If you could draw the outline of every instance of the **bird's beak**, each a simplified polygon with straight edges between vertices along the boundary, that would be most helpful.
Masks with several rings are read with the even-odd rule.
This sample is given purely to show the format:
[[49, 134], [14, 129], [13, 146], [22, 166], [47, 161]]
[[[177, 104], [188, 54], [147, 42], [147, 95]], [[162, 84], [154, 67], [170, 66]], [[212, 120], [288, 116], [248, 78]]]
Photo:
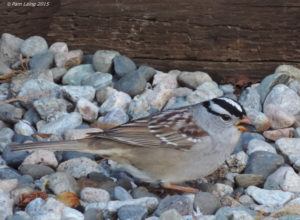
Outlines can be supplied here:
[[243, 132], [255, 132], [256, 130], [256, 129], [251, 123], [248, 117], [247, 116], [243, 116], [243, 118], [239, 120], [236, 126], [237, 129]]

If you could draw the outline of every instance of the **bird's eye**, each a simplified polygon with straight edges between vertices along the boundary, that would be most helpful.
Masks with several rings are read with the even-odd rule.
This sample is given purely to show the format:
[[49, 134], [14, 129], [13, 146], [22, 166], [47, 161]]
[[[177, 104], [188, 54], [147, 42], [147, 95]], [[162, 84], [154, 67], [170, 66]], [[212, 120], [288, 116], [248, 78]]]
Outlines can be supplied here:
[[232, 119], [231, 118], [230, 116], [226, 114], [222, 114], [221, 116], [224, 121], [228, 121]]

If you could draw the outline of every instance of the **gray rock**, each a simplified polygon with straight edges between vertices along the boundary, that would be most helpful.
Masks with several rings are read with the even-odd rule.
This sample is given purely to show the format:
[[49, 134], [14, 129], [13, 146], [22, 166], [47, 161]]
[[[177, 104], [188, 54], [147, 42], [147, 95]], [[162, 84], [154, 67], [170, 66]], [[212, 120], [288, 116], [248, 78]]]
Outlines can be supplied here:
[[34, 108], [31, 108], [27, 110], [23, 117], [23, 119], [30, 123], [32, 125], [36, 124], [37, 122], [41, 120], [40, 116], [39, 115]]
[[4, 147], [5, 147], [12, 142], [12, 139], [14, 135], [14, 131], [11, 129], [7, 127], [5, 127], [0, 130], [0, 143], [1, 151], [2, 151]]
[[233, 211], [233, 212], [229, 217], [230, 220], [242, 220], [240, 219], [247, 220], [253, 220], [253, 218], [250, 214], [245, 211]]
[[62, 89], [63, 96], [74, 103], [78, 103], [77, 102], [80, 98], [84, 98], [90, 101], [91, 101], [94, 99], [96, 91], [92, 86], [63, 86]]
[[249, 87], [245, 89], [241, 94], [238, 101], [243, 106], [246, 111], [250, 109], [251, 109], [255, 110], [259, 112], [262, 111], [262, 107], [260, 99], [260, 96], [257, 90], [250, 87]]
[[151, 197], [157, 197], [157, 198], [159, 197], [154, 194], [148, 191], [147, 188], [141, 186], [136, 188], [135, 187], [132, 191], [132, 195], [134, 199], [135, 198], [136, 200], [136, 198]]
[[235, 90], [234, 91], [234, 86], [231, 84], [225, 84], [223, 85], [219, 85], [219, 88], [223, 91], [225, 95], [232, 94], [233, 94]]
[[53, 53], [54, 54], [60, 53], [64, 53], [68, 52], [68, 47], [66, 43], [64, 42], [56, 42], [52, 44], [49, 48], [49, 52]]
[[12, 72], [12, 68], [11, 70], [8, 65], [6, 65], [1, 59], [0, 61], [0, 75], [4, 75], [8, 74]]
[[116, 74], [118, 78], [120, 78], [127, 74], [136, 70], [136, 66], [134, 62], [129, 58], [125, 56], [117, 56], [113, 58], [114, 69]]
[[52, 117], [58, 112], [67, 112], [67, 102], [63, 99], [56, 98], [54, 97], [44, 96], [39, 99], [33, 102], [33, 105], [35, 109], [39, 115], [42, 119], [49, 122], [51, 117]]
[[9, 216], [5, 219], [7, 220], [32, 220], [31, 216], [29, 216], [26, 212], [22, 211], [19, 211], [14, 214], [15, 215]]
[[147, 66], [140, 66], [137, 70], [138, 74], [142, 75], [147, 82], [151, 81], [151, 80], [156, 73], [156, 70], [154, 68]]
[[177, 79], [179, 83], [180, 84], [185, 87], [192, 88], [190, 89], [195, 89], [203, 83], [206, 82], [212, 82], [212, 80], [210, 76], [207, 73], [199, 71], [194, 71], [196, 72], [182, 72], [178, 75]]
[[270, 174], [273, 172], [280, 166], [284, 163], [284, 158], [280, 155], [264, 151], [256, 151], [250, 155], [247, 165], [245, 169], [244, 173], [251, 174], [263, 175], [265, 178]]
[[87, 76], [82, 79], [81, 85], [87, 85], [92, 86], [97, 90], [101, 89], [112, 84], [112, 75], [108, 73], [96, 72]]
[[129, 121], [129, 117], [125, 112], [123, 108], [118, 107], [109, 112], [103, 117], [101, 117], [97, 120], [100, 122], [106, 123], [110, 123], [123, 124]]
[[88, 209], [90, 210], [86, 210], [84, 213], [84, 219], [87, 220], [104, 220], [103, 216], [101, 211], [96, 209]]
[[110, 50], [99, 50], [97, 51], [96, 51], [93, 57], [93, 65], [96, 71], [103, 72], [111, 73], [112, 71], [113, 58], [120, 55], [119, 52]]
[[129, 104], [131, 101], [131, 97], [127, 94], [123, 92], [115, 92], [101, 105], [100, 109], [100, 113], [103, 115], [104, 115], [118, 107], [122, 108], [125, 110], [123, 111], [127, 111]]
[[300, 138], [300, 127], [297, 127], [295, 130], [294, 138], [295, 137], [296, 138]]
[[65, 74], [66, 74], [67, 70], [65, 68], [59, 67], [55, 67], [50, 69], [52, 73], [54, 82], [59, 83], [62, 79]]
[[77, 66], [81, 64], [83, 60], [83, 51], [79, 49], [80, 50], [72, 50], [68, 52], [60, 53], [55, 54], [55, 62], [57, 67], [62, 67], [66, 69], [69, 69], [75, 66]]
[[27, 81], [22, 85], [22, 86], [19, 93], [18, 92], [18, 97], [21, 97], [27, 95], [33, 94], [37, 94], [49, 91], [50, 89], [52, 97], [57, 95], [60, 94], [60, 86], [54, 83], [47, 80], [41, 79], [32, 79]]
[[25, 56], [34, 56], [34, 55], [47, 52], [48, 49], [48, 45], [45, 39], [39, 36], [31, 36], [24, 41], [22, 42], [20, 50], [21, 50], [21, 53]]
[[294, 115], [296, 115], [300, 113], [300, 98], [298, 94], [294, 91], [285, 85], [281, 84], [279, 84], [273, 88], [267, 96], [264, 103], [264, 109], [265, 109], [267, 105], [272, 104], [279, 107], [284, 111], [289, 114]]
[[264, 176], [260, 175], [252, 174], [238, 174], [234, 179], [238, 186], [240, 186], [244, 188], [246, 188], [251, 185], [256, 186], [261, 184], [264, 183]]
[[99, 188], [89, 187], [85, 187], [81, 190], [80, 195], [80, 199], [84, 201], [89, 203], [96, 202], [102, 202], [106, 203], [110, 201], [110, 193], [105, 190]]
[[7, 99], [9, 94], [9, 90], [10, 84], [6, 83], [2, 83], [0, 86], [0, 101], [6, 100]]
[[0, 45], [0, 60], [1, 60], [6, 64], [9, 66], [10, 66], [18, 60], [19, 58], [21, 44], [25, 41], [13, 35], [7, 33], [3, 33], [1, 38]]
[[62, 83], [66, 85], [81, 85], [81, 80], [95, 73], [92, 65], [90, 64], [81, 64], [83, 65], [76, 66], [68, 70], [66, 74], [63, 76]]
[[216, 220], [228, 220], [231, 215], [232, 217], [233, 212], [240, 211], [244, 211], [249, 214], [254, 218], [257, 216], [257, 212], [247, 208], [243, 206], [232, 207], [224, 206], [217, 211], [215, 217], [216, 215]]
[[275, 143], [276, 148], [282, 152], [282, 154], [288, 158], [291, 163], [293, 163], [300, 158], [300, 138], [282, 138], [278, 140]]
[[133, 199], [131, 195], [122, 187], [118, 186], [117, 185], [114, 189], [114, 198], [118, 200], [123, 201]]
[[297, 68], [291, 65], [289, 65], [283, 64], [285, 65], [281, 65], [276, 68], [275, 73], [283, 73], [288, 75], [297, 80], [299, 80], [300, 78], [300, 69]]
[[[27, 151], [17, 151], [13, 152], [8, 149], [10, 148], [5, 148], [2, 154], [3, 159], [6, 161], [7, 165], [14, 168], [18, 168], [19, 166], [29, 154]], [[1, 143], [1, 138], [0, 141]], [[1, 130], [0, 132], [1, 134]]]
[[22, 117], [23, 111], [21, 109], [14, 106], [10, 104], [0, 104], [0, 120], [4, 121], [5, 122], [11, 123], [15, 123], [19, 121]]
[[76, 109], [82, 116], [82, 117], [85, 121], [92, 122], [96, 120], [97, 119], [99, 110], [98, 106], [88, 100], [84, 98], [80, 98], [77, 103], [76, 108]]
[[184, 220], [184, 218], [180, 215], [176, 209], [171, 209], [169, 210], [168, 210], [161, 214], [160, 219], [161, 220]]
[[21, 120], [15, 124], [14, 127], [15, 132], [22, 135], [26, 136], [30, 136], [34, 134], [36, 132], [34, 128], [35, 127], [32, 127], [28, 121], [24, 120]]
[[265, 131], [269, 129], [271, 125], [269, 118], [263, 113], [252, 109], [247, 109], [249, 110], [246, 110], [247, 115], [250, 120], [252, 125], [254, 125], [257, 131]]
[[14, 169], [10, 168], [0, 168], [0, 179], [19, 179], [21, 176], [21, 174]]
[[277, 141], [278, 139], [285, 138], [290, 138], [294, 136], [294, 131], [295, 129], [291, 127], [289, 128], [285, 128], [273, 130], [267, 130], [263, 132], [263, 134], [265, 138], [273, 141]]
[[240, 152], [232, 154], [227, 160], [226, 158], [226, 162], [228, 166], [230, 171], [233, 172], [239, 173], [243, 171], [245, 168], [247, 164], [248, 160], [248, 156], [244, 151], [240, 151]]
[[54, 56], [52, 53], [48, 52], [40, 54], [38, 54], [34, 55], [30, 60], [29, 63], [30, 69], [47, 69], [51, 68], [53, 64]]
[[215, 213], [221, 206], [220, 198], [211, 193], [205, 192], [198, 192], [195, 196], [193, 206], [196, 211], [198, 206], [202, 214], [206, 215], [215, 214]]
[[123, 76], [115, 85], [115, 89], [122, 91], [128, 94], [133, 97], [141, 93], [145, 90], [146, 86], [146, 82], [147, 83], [144, 77], [144, 76], [137, 72], [132, 72]]
[[265, 151], [269, 152], [277, 154], [276, 153], [276, 151], [274, 147], [270, 144], [264, 141], [257, 139], [253, 139], [249, 142], [248, 147], [247, 154], [249, 155], [257, 151]]
[[147, 212], [147, 208], [141, 206], [133, 205], [127, 205], [122, 207], [118, 210], [118, 214], [119, 220], [144, 220], [148, 213]]
[[39, 179], [44, 176], [47, 175], [54, 173], [55, 171], [51, 168], [47, 166], [38, 164], [26, 164], [19, 167], [19, 170], [22, 175], [29, 175], [33, 177], [35, 179]]
[[250, 186], [246, 189], [246, 193], [252, 197], [256, 202], [262, 205], [282, 205], [291, 199], [292, 199], [293, 195], [293, 194], [289, 192], [285, 192], [280, 190], [271, 190], [261, 189], [255, 186]]
[[262, 103], [264, 103], [265, 99], [272, 88], [279, 84], [285, 84], [289, 81], [290, 77], [288, 74], [282, 73], [275, 73], [271, 75], [269, 75], [262, 80], [257, 89], [258, 93], [260, 94], [261, 102]]
[[57, 171], [66, 172], [76, 178], [85, 177], [90, 173], [93, 172], [99, 172], [98, 164], [90, 159], [85, 157], [79, 157], [81, 158], [77, 158], [71, 159], [62, 163], [58, 166]]
[[205, 82], [198, 86], [196, 90], [189, 95], [187, 96], [187, 100], [190, 104], [194, 104], [206, 101], [214, 98], [219, 97], [223, 95], [223, 91], [219, 89], [217, 83], [213, 82]]
[[176, 195], [172, 196], [168, 196], [161, 200], [158, 207], [155, 212], [155, 214], [159, 216], [166, 211], [170, 209], [176, 209], [179, 213], [181, 215], [187, 215], [191, 213], [192, 208], [192, 204], [190, 200], [185, 196]]
[[78, 210], [77, 210], [73, 208], [67, 207], [65, 207], [63, 208], [62, 219], [64, 219], [68, 220], [73, 219], [84, 220], [84, 216], [83, 213]]
[[81, 124], [82, 122], [82, 116], [77, 112], [71, 112], [73, 113], [65, 114], [55, 120], [43, 125], [42, 126], [38, 128], [38, 132], [43, 133], [49, 134], [53, 134], [62, 135], [65, 131], [66, 130], [75, 128]]
[[9, 193], [2, 190], [0, 190], [0, 205], [1, 203], [0, 210], [0, 219], [6, 219], [6, 217], [13, 214], [13, 206], [14, 202], [12, 198], [11, 198]]
[[84, 157], [86, 157], [92, 160], [95, 160], [95, 156], [91, 154], [88, 154], [75, 151], [64, 151], [62, 154], [62, 160], [65, 161], [75, 158]]
[[74, 177], [73, 177], [69, 174], [65, 172], [57, 172], [52, 174], [47, 178], [49, 178], [48, 187], [57, 195], [63, 192], [74, 192], [72, 193], [78, 194], [79, 192], [79, 187]]

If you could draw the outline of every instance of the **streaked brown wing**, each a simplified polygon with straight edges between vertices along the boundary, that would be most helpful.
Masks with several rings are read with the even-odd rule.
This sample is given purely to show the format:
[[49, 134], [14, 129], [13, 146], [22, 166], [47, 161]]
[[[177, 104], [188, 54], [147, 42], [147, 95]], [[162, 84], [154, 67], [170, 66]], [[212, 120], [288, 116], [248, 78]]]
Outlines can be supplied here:
[[188, 107], [177, 108], [164, 111], [146, 118], [138, 119], [132, 122], [124, 124], [120, 126], [107, 131], [103, 133], [91, 134], [94, 137], [103, 138], [138, 146], [151, 147], [170, 147], [178, 149], [188, 149], [195, 143], [200, 142], [202, 137], [208, 135], [205, 131], [195, 124], [192, 115], [192, 110]]

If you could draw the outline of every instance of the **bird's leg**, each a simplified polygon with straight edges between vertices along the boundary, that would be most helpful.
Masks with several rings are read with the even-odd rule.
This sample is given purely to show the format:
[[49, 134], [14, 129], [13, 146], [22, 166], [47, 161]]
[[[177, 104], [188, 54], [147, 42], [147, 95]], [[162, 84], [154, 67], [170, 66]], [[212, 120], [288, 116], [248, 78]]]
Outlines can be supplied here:
[[167, 185], [163, 185], [164, 188], [169, 189], [181, 191], [189, 193], [196, 194], [198, 191], [199, 193], [199, 190], [194, 188], [190, 187], [181, 186], [173, 184], [169, 184]]

